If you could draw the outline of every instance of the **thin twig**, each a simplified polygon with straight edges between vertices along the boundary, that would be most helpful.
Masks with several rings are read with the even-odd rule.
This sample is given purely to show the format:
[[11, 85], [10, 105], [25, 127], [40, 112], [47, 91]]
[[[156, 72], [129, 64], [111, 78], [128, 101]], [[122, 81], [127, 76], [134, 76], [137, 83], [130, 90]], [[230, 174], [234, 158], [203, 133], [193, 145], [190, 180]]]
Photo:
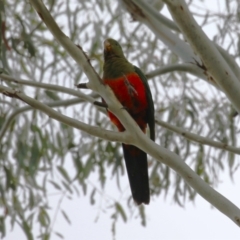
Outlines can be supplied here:
[[[10, 114], [5, 120], [1, 128], [0, 133], [0, 143], [2, 139], [11, 123], [18, 115], [22, 113], [34, 109], [30, 106], [27, 106], [19, 108]], [[75, 99], [63, 100], [58, 101], [49, 103], [42, 103], [50, 107], [65, 107], [71, 105], [77, 104], [83, 102], [83, 100], [78, 98], [73, 98]]]

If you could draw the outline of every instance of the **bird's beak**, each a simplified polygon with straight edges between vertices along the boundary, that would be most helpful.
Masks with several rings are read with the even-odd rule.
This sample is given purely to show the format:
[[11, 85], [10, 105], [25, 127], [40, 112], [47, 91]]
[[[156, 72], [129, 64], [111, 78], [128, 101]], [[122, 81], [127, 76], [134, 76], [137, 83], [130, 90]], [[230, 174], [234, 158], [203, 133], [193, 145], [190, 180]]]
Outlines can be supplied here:
[[111, 49], [111, 45], [109, 41], [107, 40], [105, 40], [104, 43], [104, 48], [106, 51], [110, 51]]

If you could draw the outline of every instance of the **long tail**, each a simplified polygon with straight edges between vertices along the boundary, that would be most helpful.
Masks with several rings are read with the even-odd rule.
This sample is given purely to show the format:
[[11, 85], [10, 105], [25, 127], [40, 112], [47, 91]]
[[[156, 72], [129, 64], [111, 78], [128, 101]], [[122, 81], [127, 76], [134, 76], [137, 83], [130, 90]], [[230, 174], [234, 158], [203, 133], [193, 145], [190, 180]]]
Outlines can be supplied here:
[[123, 148], [124, 156], [125, 161], [129, 180], [132, 194], [134, 201], [139, 205], [142, 203], [149, 204], [150, 198], [149, 186], [148, 167], [147, 158], [147, 154], [138, 148], [134, 146], [130, 145], [122, 144]]

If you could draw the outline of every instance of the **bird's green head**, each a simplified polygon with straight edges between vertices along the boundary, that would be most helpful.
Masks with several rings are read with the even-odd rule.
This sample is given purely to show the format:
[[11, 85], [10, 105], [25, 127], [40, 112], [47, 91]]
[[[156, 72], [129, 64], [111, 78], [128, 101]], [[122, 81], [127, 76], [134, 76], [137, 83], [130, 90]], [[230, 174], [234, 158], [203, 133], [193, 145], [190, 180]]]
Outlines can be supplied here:
[[106, 60], [111, 58], [114, 57], [121, 58], [125, 58], [124, 54], [123, 53], [122, 48], [119, 43], [116, 40], [109, 38], [104, 41], [104, 58], [105, 62]]

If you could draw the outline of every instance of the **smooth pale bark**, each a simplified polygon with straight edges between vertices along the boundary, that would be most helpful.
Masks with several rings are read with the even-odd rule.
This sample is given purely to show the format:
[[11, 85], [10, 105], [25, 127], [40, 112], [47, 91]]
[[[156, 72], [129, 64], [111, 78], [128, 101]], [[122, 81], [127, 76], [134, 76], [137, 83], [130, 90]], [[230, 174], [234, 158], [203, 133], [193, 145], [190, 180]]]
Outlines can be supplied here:
[[195, 134], [185, 130], [185, 129], [178, 127], [177, 127], [166, 122], [159, 120], [154, 121], [159, 125], [171, 131], [179, 134], [188, 139], [205, 145], [213, 146], [213, 147], [229, 151], [240, 155], [240, 148], [233, 147], [221, 142], [215, 141], [211, 139], [204, 137], [201, 136], [197, 134]]
[[176, 71], [182, 71], [188, 73], [189, 73], [196, 76], [201, 78], [201, 74], [199, 74], [199, 71], [197, 71], [195, 66], [192, 64], [171, 64], [164, 66], [160, 68], [150, 72], [146, 74], [146, 77], [149, 79], [154, 77], [157, 76], [168, 73]]
[[0, 93], [2, 93], [7, 96], [18, 99], [26, 103], [32, 107], [32, 108], [37, 109], [43, 112], [49, 116], [49, 117], [59, 121], [73, 127], [86, 132], [89, 134], [111, 141], [119, 141], [127, 144], [131, 143], [129, 141], [130, 138], [128, 132], [118, 132], [107, 130], [101, 129], [101, 128], [89, 125], [75, 119], [66, 116], [51, 108], [45, 104], [42, 103], [30, 97], [19, 91], [13, 90], [7, 87], [3, 86], [0, 85]]
[[175, 21], [183, 34], [189, 43], [200, 58], [205, 69], [205, 73], [211, 81], [216, 82], [224, 92], [239, 113], [240, 113], [240, 81], [235, 75], [225, 60], [214, 45], [203, 31], [201, 27], [197, 23], [190, 12], [184, 0], [165, 0], [165, 1], [172, 16]]
[[[89, 60], [84, 52], [73, 44], [65, 34], [63, 34], [49, 13], [41, 0], [30, 0], [33, 6], [54, 36], [77, 62], [89, 78], [89, 87], [100, 94], [105, 100], [109, 107], [110, 111], [116, 115], [124, 126], [126, 130], [124, 133], [119, 133], [115, 135], [115, 141], [121, 134], [122, 138], [126, 137], [123, 142], [132, 144], [142, 149], [159, 161], [167, 165], [173, 169], [184, 178], [187, 183], [191, 186], [204, 198], [219, 210], [227, 216], [240, 227], [240, 210], [231, 202], [208, 185], [190, 168], [179, 158], [179, 156], [158, 145], [152, 141], [143, 133], [135, 122], [123, 108], [109, 88], [103, 85], [101, 80], [92, 67]], [[20, 93], [11, 97], [21, 98], [24, 102], [32, 100]], [[73, 124], [77, 126], [77, 121], [67, 117], [69, 125]], [[47, 110], [46, 106], [42, 107], [41, 111]], [[88, 128], [87, 124], [80, 123], [87, 129]], [[34, 108], [36, 103], [34, 99], [32, 105]], [[57, 115], [51, 115], [52, 118]], [[92, 134], [96, 136], [96, 132]], [[99, 135], [102, 135], [102, 130]], [[115, 134], [111, 133], [112, 137]], [[99, 131], [96, 127], [97, 133]]]
[[[193, 65], [191, 73], [197, 76], [219, 89], [225, 92], [221, 87], [215, 80], [215, 79], [208, 75], [207, 71], [201, 67], [201, 57], [195, 50], [193, 51], [191, 47], [176, 34], [169, 29], [175, 30], [173, 31], [181, 32], [181, 30], [175, 23], [168, 19], [163, 16], [143, 0], [119, 0], [127, 9], [134, 19], [144, 24], [149, 27], [152, 31], [170, 50], [183, 60], [186, 65], [190, 63]], [[232, 57], [223, 49], [219, 46], [209, 40], [212, 44], [214, 46], [217, 48], [218, 54], [222, 56], [234, 73], [236, 78], [240, 78], [240, 70], [238, 66]], [[188, 23], [188, 21], [185, 22]]]
[[91, 103], [94, 103], [95, 99], [87, 95], [86, 95], [79, 91], [69, 88], [62, 86], [51, 84], [46, 83], [42, 83], [34, 81], [20, 79], [14, 78], [8, 75], [4, 74], [0, 74], [0, 78], [5, 81], [9, 82], [13, 82], [17, 84], [21, 84], [24, 85], [37, 87], [49, 90], [56, 91], [69, 94], [73, 96], [79, 97], [79, 98]]
[[[11, 123], [16, 117], [24, 112], [29, 111], [33, 109], [31, 106], [24, 106], [26, 107], [21, 107], [10, 113], [10, 115], [7, 115], [7, 119], [6, 117], [0, 129], [0, 141], [1, 143], [2, 139], [4, 136]], [[42, 103], [50, 107], [65, 107], [83, 102], [83, 100], [78, 98], [73, 98], [75, 99], [61, 100], [48, 103]], [[1, 84], [0, 87], [1, 88]], [[1, 93], [1, 90], [0, 91]]]

